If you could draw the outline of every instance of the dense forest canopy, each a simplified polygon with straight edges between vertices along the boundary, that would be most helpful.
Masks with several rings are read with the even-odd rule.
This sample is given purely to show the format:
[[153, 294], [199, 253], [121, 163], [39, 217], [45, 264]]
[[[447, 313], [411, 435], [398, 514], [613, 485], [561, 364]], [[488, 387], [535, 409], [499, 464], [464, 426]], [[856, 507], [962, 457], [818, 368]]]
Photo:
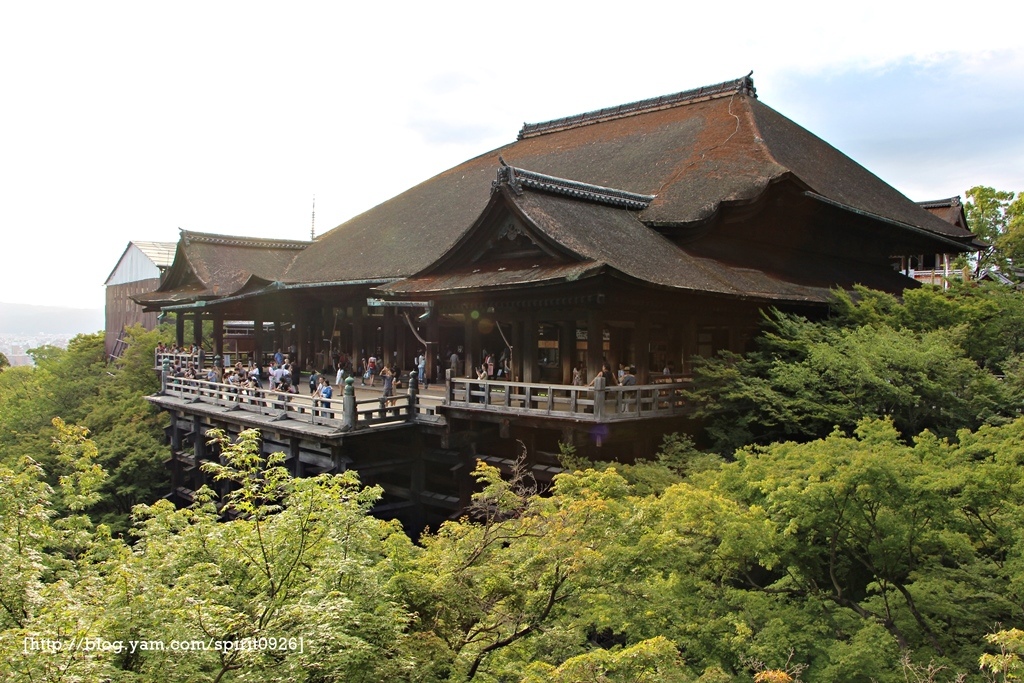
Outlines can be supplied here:
[[247, 431], [234, 443], [219, 435], [222, 463], [204, 465], [229, 493], [219, 500], [207, 489], [192, 508], [177, 509], [165, 500], [163, 420], [142, 397], [157, 389], [151, 350], [162, 333], [134, 332], [128, 354], [115, 366], [104, 364], [100, 335], [79, 336], [66, 349], [35, 349], [36, 368], [4, 368], [0, 378], [0, 666], [10, 680], [527, 682], [809, 682], [1002, 681], [1024, 674], [1024, 543], [1024, 417], [1024, 304], [1013, 289], [961, 285], [913, 290], [901, 299], [866, 290], [837, 295], [831, 317], [817, 323], [769, 312], [758, 348], [747, 355], [723, 354], [697, 369], [690, 400], [707, 429], [701, 436], [667, 438], [656, 460], [628, 465], [587, 462], [565, 449], [566, 471], [544, 492], [525, 477], [504, 480], [494, 468], [478, 465], [479, 492], [466, 516], [411, 540], [399, 526], [368, 514], [380, 490], [362, 486], [354, 473], [294, 480], [282, 466], [282, 456], [260, 456], [257, 433]]

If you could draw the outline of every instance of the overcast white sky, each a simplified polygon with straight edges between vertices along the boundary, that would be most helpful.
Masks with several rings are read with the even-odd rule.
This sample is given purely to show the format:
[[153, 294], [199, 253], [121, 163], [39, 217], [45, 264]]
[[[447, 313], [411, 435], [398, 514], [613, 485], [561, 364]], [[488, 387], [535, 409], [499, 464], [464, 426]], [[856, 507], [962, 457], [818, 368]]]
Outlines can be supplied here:
[[177, 241], [178, 229], [308, 239], [314, 194], [318, 234], [449, 167], [513, 140], [522, 125], [740, 77], [752, 69], [760, 100], [823, 138], [915, 200], [949, 197], [978, 184], [1024, 191], [1024, 4], [983, 0], [968, 3], [875, 1], [852, 3], [802, 2], [530, 2], [127, 2], [39, 2], [0, 2], [0, 205], [4, 266], [0, 271], [0, 302], [102, 308], [104, 281], [130, 240]]

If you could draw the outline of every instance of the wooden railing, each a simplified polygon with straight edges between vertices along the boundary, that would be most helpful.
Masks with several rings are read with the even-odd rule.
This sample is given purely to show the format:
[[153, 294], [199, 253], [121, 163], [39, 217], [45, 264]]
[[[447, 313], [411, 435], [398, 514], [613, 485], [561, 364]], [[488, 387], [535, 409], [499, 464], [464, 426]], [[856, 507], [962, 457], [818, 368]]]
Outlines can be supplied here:
[[155, 361], [154, 367], [161, 370], [166, 359], [171, 367], [178, 365], [185, 367], [191, 362], [195, 368], [201, 369], [207, 354], [198, 352], [190, 353], [186, 351], [178, 352], [162, 352], [154, 351]]
[[[633, 386], [604, 387], [601, 379], [593, 387], [455, 378], [447, 383], [444, 405], [455, 408], [590, 422], [613, 422], [683, 415], [687, 410], [681, 393], [688, 384], [681, 382]], [[191, 403], [203, 403], [270, 416], [275, 420], [289, 419], [347, 430], [419, 420], [436, 420], [434, 406], [422, 400], [416, 391], [384, 399], [378, 396], [357, 401], [351, 383], [329, 399], [215, 382], [169, 376], [164, 379], [163, 393]]]
[[163, 393], [193, 403], [204, 403], [271, 416], [275, 419], [293, 419], [312, 424], [354, 429], [409, 421], [413, 399], [409, 394], [397, 395], [388, 399], [376, 398], [356, 400], [354, 395], [336, 395], [329, 399], [263, 389], [240, 387], [236, 385], [175, 377], [167, 377], [163, 384]]
[[600, 379], [591, 387], [554, 384], [543, 384], [460, 378], [453, 378], [447, 385], [446, 405], [463, 409], [499, 412], [597, 422], [621, 421], [680, 415], [686, 412], [682, 393], [688, 384], [679, 382], [632, 386], [618, 386], [606, 387]]

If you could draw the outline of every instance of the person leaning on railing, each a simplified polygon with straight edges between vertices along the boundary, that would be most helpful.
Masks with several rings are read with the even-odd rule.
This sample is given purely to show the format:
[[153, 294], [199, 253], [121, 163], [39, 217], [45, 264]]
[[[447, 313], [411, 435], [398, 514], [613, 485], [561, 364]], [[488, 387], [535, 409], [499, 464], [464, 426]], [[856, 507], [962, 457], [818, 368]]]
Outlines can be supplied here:
[[605, 386], [613, 386], [617, 385], [616, 376], [615, 372], [612, 371], [608, 363], [604, 362], [601, 369], [590, 382], [587, 386], [590, 387], [594, 387], [598, 378], [605, 378]]
[[396, 398], [394, 395], [395, 370], [393, 365], [385, 365], [380, 372], [384, 384], [381, 399], [382, 404], [387, 402], [387, 405], [394, 405]]
[[326, 377], [322, 376], [319, 379], [319, 385], [314, 398], [314, 407], [318, 402], [325, 409], [330, 409], [331, 403], [329, 399], [334, 395], [329, 381]]
[[[476, 374], [478, 380], [486, 380], [489, 378], [488, 373], [488, 369], [486, 364], [482, 364], [478, 369]], [[479, 399], [479, 403], [486, 403], [486, 396], [483, 394], [485, 390], [485, 385], [477, 385], [480, 390], [482, 394]]]

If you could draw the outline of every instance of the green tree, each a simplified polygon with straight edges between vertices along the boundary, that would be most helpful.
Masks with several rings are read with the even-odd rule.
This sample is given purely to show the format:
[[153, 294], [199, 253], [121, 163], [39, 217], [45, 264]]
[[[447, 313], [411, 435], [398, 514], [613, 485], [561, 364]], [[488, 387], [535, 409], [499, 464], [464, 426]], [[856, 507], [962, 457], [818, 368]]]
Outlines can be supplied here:
[[968, 201], [964, 208], [970, 229], [989, 246], [977, 253], [974, 259], [976, 276], [989, 266], [1002, 270], [1015, 263], [1020, 263], [1024, 253], [1024, 198], [1015, 196], [1014, 192], [997, 190], [986, 186], [976, 186], [966, 191]]
[[696, 418], [702, 420], [716, 450], [725, 455], [748, 443], [764, 444], [787, 439], [805, 440], [826, 435], [835, 426], [850, 430], [864, 416], [890, 417], [904, 435], [911, 436], [926, 428], [950, 436], [958, 429], [975, 427], [1003, 411], [1009, 410], [999, 381], [966, 356], [961, 347], [966, 332], [961, 328], [921, 332], [884, 326], [834, 327], [778, 314], [770, 320], [757, 351], [744, 355], [726, 353], [697, 367], [690, 397]]
[[1024, 675], [1024, 663], [1021, 659], [1021, 655], [1024, 654], [1024, 631], [1017, 629], [1007, 629], [986, 636], [986, 641], [995, 646], [999, 647], [999, 653], [984, 653], [979, 659], [981, 668], [991, 673], [992, 680], [1003, 682], [1021, 680]]
[[79, 335], [70, 341], [67, 349], [44, 347], [32, 350], [37, 366], [13, 368], [0, 374], [0, 456], [9, 465], [27, 456], [37, 460], [54, 486], [63, 470], [49, 444], [53, 436], [52, 417], [59, 417], [64, 421], [86, 427], [97, 447], [99, 462], [108, 472], [100, 497], [89, 511], [95, 521], [109, 524], [115, 533], [122, 533], [128, 528], [131, 509], [135, 504], [153, 502], [166, 492], [169, 480], [163, 462], [167, 454], [162, 431], [167, 418], [144, 399], [159, 387], [151, 353], [162, 333], [136, 328], [129, 331], [127, 351], [115, 365], [107, 364], [103, 357], [103, 334]]
[[[230, 673], [232, 680], [285, 681], [322, 680], [395, 681], [413, 665], [402, 655], [403, 629], [409, 617], [388, 589], [388, 549], [407, 553], [410, 542], [396, 525], [376, 520], [367, 514], [381, 490], [360, 487], [354, 473], [293, 480], [282, 465], [284, 454], [261, 457], [258, 433], [244, 431], [234, 443], [221, 434], [212, 435], [225, 464], [204, 464], [215, 479], [231, 486], [219, 510], [208, 496], [195, 509], [175, 510], [165, 501], [138, 511], [142, 523], [135, 552], [144, 560], [146, 584], [142, 597], [153, 609], [143, 624], [164, 640], [180, 638], [237, 642], [285, 639], [284, 648], [193, 652], [187, 659], [174, 652], [154, 652], [136, 667], [150, 678], [223, 680]], [[234, 518], [228, 523], [218, 521], [222, 514]]]
[[398, 577], [406, 600], [417, 617], [414, 627], [418, 641], [433, 644], [432, 659], [440, 664], [433, 680], [459, 681], [504, 679], [521, 672], [525, 661], [531, 661], [538, 650], [551, 648], [569, 656], [581, 653], [580, 642], [585, 640], [576, 627], [561, 631], [566, 605], [587, 592], [596, 578], [606, 537], [618, 526], [628, 485], [613, 470], [561, 476], [548, 496], [540, 496], [519, 476], [505, 481], [496, 469], [480, 462], [475, 473], [483, 488], [476, 494], [467, 519], [445, 523], [435, 534], [422, 537], [423, 550]]
[[[211, 474], [231, 489], [221, 502], [208, 495], [194, 508], [177, 510], [165, 501], [138, 508], [138, 542], [132, 547], [80, 512], [96, 502], [105, 473], [97, 464], [96, 449], [83, 428], [68, 426], [57, 420], [55, 445], [66, 473], [54, 490], [37, 464], [28, 462], [16, 469], [0, 464], [0, 658], [11, 680], [38, 681], [101, 680], [401, 681], [415, 666], [404, 651], [404, 628], [410, 617], [388, 588], [392, 558], [411, 553], [411, 541], [395, 526], [367, 515], [380, 490], [361, 488], [353, 474], [292, 480], [280, 464], [283, 454], [261, 457], [256, 433], [244, 433], [236, 443], [215, 434], [224, 464], [211, 466]], [[190, 650], [172, 649], [172, 642], [197, 642]]]
[[737, 462], [723, 467], [721, 482], [740, 499], [763, 510], [778, 527], [777, 563], [771, 573], [750, 586], [800, 599], [811, 597], [833, 604], [869, 625], [883, 627], [902, 650], [967, 669], [980, 652], [981, 638], [990, 624], [1021, 618], [1017, 568], [1012, 565], [1018, 544], [1012, 531], [1022, 504], [1019, 473], [1011, 471], [1024, 455], [1019, 439], [1024, 432], [1024, 421], [962, 434], [959, 444], [941, 441], [925, 432], [911, 445], [903, 444], [890, 422], [862, 422], [855, 439], [838, 434], [808, 444], [777, 444], [767, 448], [740, 451]]

